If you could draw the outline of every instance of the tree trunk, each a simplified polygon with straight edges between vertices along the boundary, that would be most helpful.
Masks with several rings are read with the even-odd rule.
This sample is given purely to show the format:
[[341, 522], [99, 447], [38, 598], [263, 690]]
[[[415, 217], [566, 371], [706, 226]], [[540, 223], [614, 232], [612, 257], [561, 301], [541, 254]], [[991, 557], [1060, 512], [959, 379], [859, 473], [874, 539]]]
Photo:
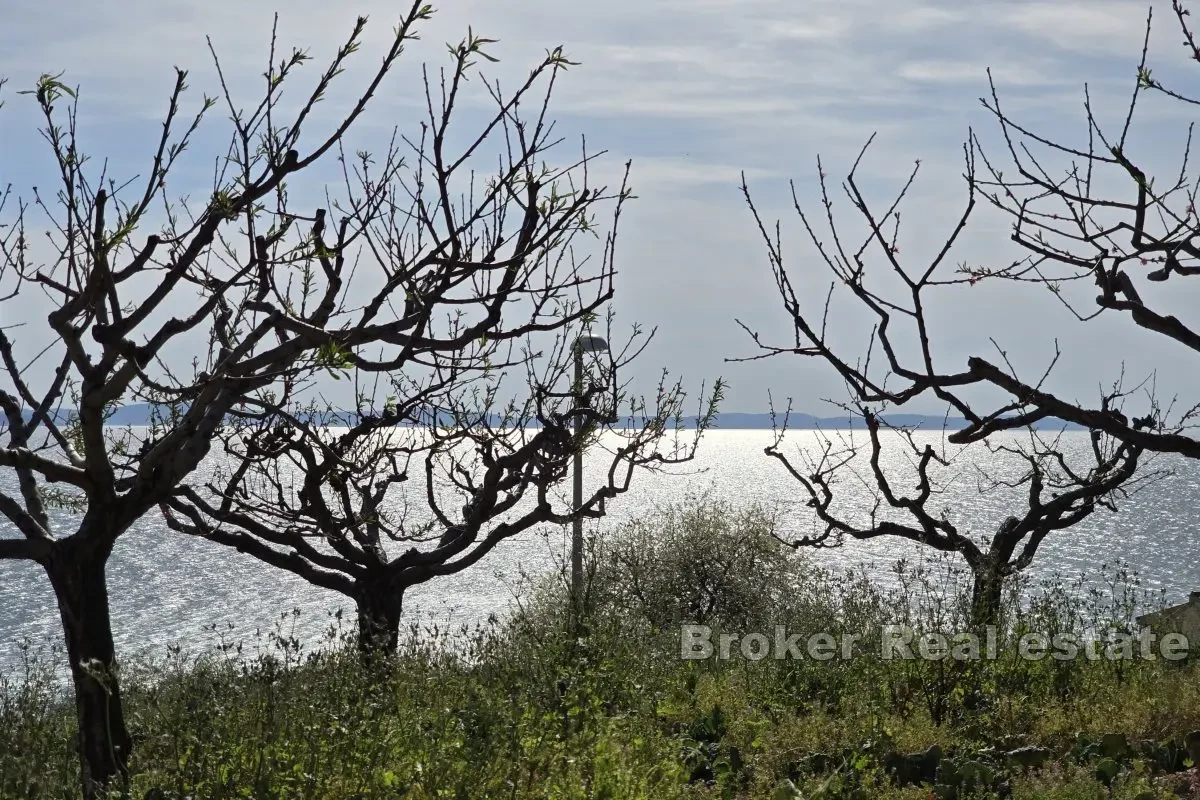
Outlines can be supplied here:
[[390, 586], [369, 584], [360, 587], [360, 591], [355, 598], [358, 618], [358, 636], [357, 641], [360, 658], [364, 667], [373, 668], [395, 653], [398, 643], [403, 591]]
[[1000, 615], [1003, 585], [1003, 574], [997, 565], [990, 563], [972, 564], [973, 582], [971, 611], [973, 627], [981, 631], [988, 626], [998, 624]]
[[75, 693], [78, 724], [78, 744], [84, 798], [101, 797], [106, 789], [127, 777], [131, 742], [125, 722], [116, 665], [105, 570], [110, 549], [106, 547], [88, 547], [72, 542], [63, 542], [45, 565], [58, 602]]

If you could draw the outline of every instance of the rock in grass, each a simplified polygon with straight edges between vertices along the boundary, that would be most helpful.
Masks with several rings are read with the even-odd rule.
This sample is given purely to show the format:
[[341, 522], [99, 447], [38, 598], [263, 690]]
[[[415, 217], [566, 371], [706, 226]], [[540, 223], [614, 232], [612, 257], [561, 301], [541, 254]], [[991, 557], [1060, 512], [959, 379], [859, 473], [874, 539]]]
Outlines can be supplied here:
[[943, 757], [943, 749], [937, 744], [933, 744], [923, 753], [919, 754], [920, 764], [920, 777], [922, 782], [931, 782], [935, 779], [938, 767]]
[[[1003, 775], [996, 768], [982, 761], [971, 759], [956, 759], [946, 758], [941, 761], [937, 771], [937, 784], [951, 789], [955, 796], [964, 792], [974, 792], [994, 790], [1001, 786]], [[935, 796], [938, 789], [935, 785]]]
[[906, 754], [891, 752], [884, 757], [883, 764], [885, 771], [891, 774], [896, 783], [901, 786], [930, 783], [934, 781], [943, 753], [939, 745], [935, 744], [923, 752]]
[[1008, 751], [1004, 755], [1005, 759], [1010, 765], [1019, 767], [1023, 769], [1040, 768], [1053, 758], [1053, 752], [1046, 748], [1034, 746], [1025, 746]]

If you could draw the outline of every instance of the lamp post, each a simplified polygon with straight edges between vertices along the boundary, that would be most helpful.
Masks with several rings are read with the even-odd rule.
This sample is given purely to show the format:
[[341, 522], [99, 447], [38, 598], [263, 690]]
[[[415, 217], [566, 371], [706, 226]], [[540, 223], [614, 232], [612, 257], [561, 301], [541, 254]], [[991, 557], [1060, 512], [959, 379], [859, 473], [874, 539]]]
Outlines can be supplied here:
[[[571, 549], [571, 592], [573, 624], [573, 632], [578, 634], [579, 630], [578, 622], [583, 600], [583, 519], [577, 515], [573, 521]], [[574, 345], [574, 378], [576, 390], [582, 396], [584, 371], [584, 353], [608, 352], [608, 345], [605, 339], [595, 336], [581, 336]], [[573, 475], [573, 508], [577, 513], [583, 504], [583, 450], [581, 446], [574, 454]], [[578, 436], [582, 428], [582, 416], [576, 413], [574, 421], [574, 432]]]

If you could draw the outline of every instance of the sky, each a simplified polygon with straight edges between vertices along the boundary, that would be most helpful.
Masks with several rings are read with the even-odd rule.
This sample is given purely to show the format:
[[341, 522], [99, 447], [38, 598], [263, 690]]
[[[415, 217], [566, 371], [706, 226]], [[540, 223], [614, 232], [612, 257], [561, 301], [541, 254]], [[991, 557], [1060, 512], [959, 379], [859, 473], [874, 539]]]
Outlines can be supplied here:
[[[619, 322], [659, 328], [636, 369], [646, 388], [664, 365], [694, 388], [721, 375], [729, 381], [726, 411], [764, 412], [769, 393], [811, 413], [836, 413], [821, 401], [846, 395], [829, 366], [789, 356], [743, 364], [727, 360], [758, 353], [736, 319], [783, 345], [791, 336], [761, 242], [738, 188], [743, 171], [766, 219], [781, 219], [789, 269], [809, 308], [819, 310], [829, 283], [791, 207], [787, 181], [794, 180], [802, 205], [817, 210], [816, 157], [833, 179], [842, 177], [869, 135], [877, 135], [862, 168], [864, 185], [882, 207], [918, 158], [923, 165], [903, 216], [902, 254], [915, 267], [937, 250], [963, 206], [962, 144], [972, 126], [998, 156], [998, 127], [979, 104], [990, 66], [1006, 109], [1050, 138], [1084, 142], [1083, 86], [1086, 81], [1104, 122], [1119, 124], [1141, 50], [1147, 3], [1104, 0], [917, 0], [609, 0], [603, 2], [444, 0], [381, 92], [353, 141], [385, 142], [394, 125], [412, 131], [419, 120], [421, 62], [445, 63], [445, 42], [461, 40], [468, 29], [497, 40], [486, 73], [514, 80], [557, 44], [578, 64], [565, 73], [552, 105], [561, 132], [572, 141], [586, 134], [589, 149], [609, 151], [597, 174], [614, 179], [629, 158], [636, 198], [622, 219], [615, 306]], [[204, 35], [211, 36], [234, 94], [250, 98], [262, 79], [274, 9], [265, 4], [216, 0], [130, 0], [119, 5], [63, 0], [9, 3], [0, 32], [0, 75], [10, 79], [0, 99], [0, 182], [20, 191], [51, 180], [31, 97], [18, 95], [44, 73], [65, 72], [64, 81], [81, 86], [81, 129], [91, 153], [133, 173], [156, 134], [176, 65], [189, 70], [194, 99], [218, 89]], [[1200, 373], [1178, 368], [1182, 350], [1114, 318], [1079, 324], [1050, 295], [1027, 287], [982, 285], [948, 292], [932, 312], [934, 348], [946, 369], [961, 369], [971, 352], [996, 357], [991, 338], [1026, 375], [1041, 374], [1057, 341], [1064, 354], [1049, 386], [1065, 395], [1094, 405], [1101, 383], [1156, 374], [1160, 394], [1200, 394]], [[366, 41], [343, 86], [356, 88], [384, 50], [402, 4], [374, 0], [335, 3], [295, 0], [280, 9], [279, 42], [312, 51], [311, 80], [361, 13], [370, 17]], [[1133, 141], [1150, 164], [1172, 170], [1190, 119], [1179, 104], [1153, 96], [1142, 107]], [[1000, 266], [1020, 256], [1002, 219], [984, 209], [976, 217], [953, 261]], [[1155, 76], [1190, 78], [1169, 3], [1158, 2], [1150, 53]], [[870, 322], [851, 304], [835, 305], [834, 331], [848, 354], [862, 348]], [[1196, 293], [1175, 280], [1157, 296], [1169, 308], [1195, 307]], [[845, 202], [837, 201], [848, 231], [859, 229]]]

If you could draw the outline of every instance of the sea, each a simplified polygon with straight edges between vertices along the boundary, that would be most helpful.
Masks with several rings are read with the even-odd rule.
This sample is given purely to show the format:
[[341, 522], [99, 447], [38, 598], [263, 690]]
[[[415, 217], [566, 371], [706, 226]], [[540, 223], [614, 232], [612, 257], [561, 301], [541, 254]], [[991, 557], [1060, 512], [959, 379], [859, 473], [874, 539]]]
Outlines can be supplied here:
[[[113, 623], [119, 654], [161, 658], [171, 646], [198, 653], [221, 642], [254, 641], [280, 629], [309, 648], [322, 646], [340, 608], [353, 620], [353, 605], [344, 598], [226, 547], [170, 531], [157, 511], [147, 515], [118, 540], [108, 570]], [[1200, 537], [1195, 530], [1200, 501], [1200, 463], [1161, 455], [1143, 463], [1141, 480], [1129, 495], [1115, 497], [1116, 513], [1101, 508], [1077, 526], [1049, 535], [1029, 572], [1032, 578], [1096, 576], [1121, 563], [1135, 572], [1145, 590], [1177, 603], [1200, 587]], [[623, 525], [659, 506], [708, 498], [737, 507], [759, 503], [776, 513], [778, 534], [786, 539], [820, 530], [807, 503], [809, 495], [779, 460], [763, 452], [775, 439], [770, 430], [712, 430], [705, 434], [692, 461], [653, 472], [635, 471], [628, 491], [606, 504], [606, 517], [585, 524], [586, 536], [619, 536]], [[910, 442], [897, 433], [885, 432], [880, 463], [896, 494], [912, 495], [917, 489], [915, 448], [931, 447], [948, 462], [933, 471], [938, 483], [928, 505], [983, 542], [1005, 518], [1027, 509], [1026, 461], [1019, 454], [1035, 445], [1029, 433], [996, 435], [986, 445], [958, 448], [946, 442], [941, 432], [916, 431]], [[478, 563], [460, 573], [434, 579], [407, 592], [404, 608], [407, 621], [446, 630], [472, 626], [509, 613], [529, 582], [561, 569], [568, 556], [570, 528], [546, 525], [503, 542]], [[62, 641], [56, 603], [43, 571], [34, 563], [0, 560], [0, 671], [15, 668], [30, 650], [51, 648]], [[868, 444], [863, 430], [789, 431], [780, 447], [801, 474], [808, 475], [854, 448], [861, 452], [838, 471], [833, 488], [839, 512], [864, 525], [879, 499], [870, 465], [861, 451]], [[884, 584], [893, 578], [892, 567], [899, 559], [920, 559], [921, 546], [889, 536], [812, 551], [806, 556], [833, 570], [863, 569]], [[1037, 434], [1066, 455], [1068, 463], [1085, 468], [1092, 456], [1089, 434], [1079, 431]], [[607, 477], [616, 440], [611, 434], [589, 449], [584, 461], [585, 493]], [[414, 485], [392, 510], [416, 521], [429, 517], [422, 486]], [[0, 491], [16, 496], [15, 473], [0, 469]], [[60, 534], [71, 530], [71, 512], [58, 511], [54, 520]], [[569, 507], [570, 480], [555, 494], [560, 508]], [[0, 537], [18, 535], [12, 525], [0, 521]], [[684, 431], [680, 446], [689, 444], [691, 433]], [[212, 462], [196, 476], [211, 475]]]

